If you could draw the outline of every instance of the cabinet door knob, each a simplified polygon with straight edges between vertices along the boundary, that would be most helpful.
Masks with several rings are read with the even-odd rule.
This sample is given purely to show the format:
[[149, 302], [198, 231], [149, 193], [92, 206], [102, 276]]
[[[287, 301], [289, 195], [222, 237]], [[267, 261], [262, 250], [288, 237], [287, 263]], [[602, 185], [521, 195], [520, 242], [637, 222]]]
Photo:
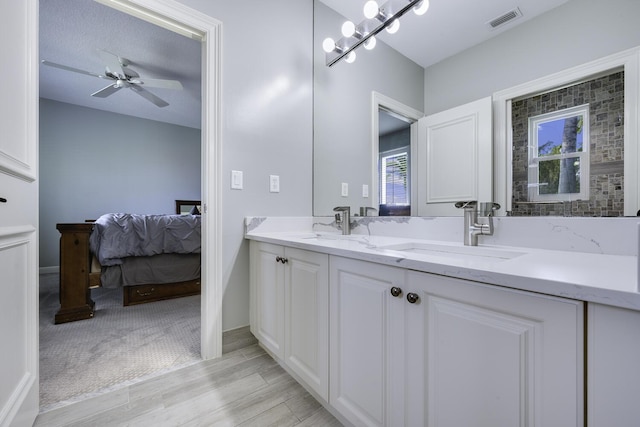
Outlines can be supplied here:
[[419, 295], [415, 293], [408, 293], [407, 296], [407, 301], [412, 304], [416, 303], [419, 299]]
[[397, 287], [392, 287], [390, 291], [391, 295], [395, 297], [396, 297], [400, 296], [402, 292], [401, 288]]
[[288, 259], [280, 256], [276, 256], [276, 262], [282, 262], [280, 263], [284, 264], [288, 262]]

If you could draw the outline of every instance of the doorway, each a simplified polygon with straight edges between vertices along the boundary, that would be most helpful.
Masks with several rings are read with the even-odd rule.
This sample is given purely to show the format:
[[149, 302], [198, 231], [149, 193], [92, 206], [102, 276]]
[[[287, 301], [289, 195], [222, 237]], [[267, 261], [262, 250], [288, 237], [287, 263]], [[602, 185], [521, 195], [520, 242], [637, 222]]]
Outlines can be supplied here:
[[[222, 301], [221, 244], [220, 237], [221, 223], [220, 195], [218, 189], [221, 168], [219, 123], [220, 59], [221, 48], [220, 23], [178, 3], [164, 2], [160, 4], [152, 0], [136, 0], [135, 4], [125, 0], [100, 0], [99, 2], [167, 29], [197, 40], [201, 43], [202, 70], [201, 113], [201, 199], [203, 208], [202, 217], [202, 255], [201, 330], [201, 355], [204, 360], [220, 356], [222, 348], [221, 307]], [[31, 106], [37, 111], [38, 105]]]

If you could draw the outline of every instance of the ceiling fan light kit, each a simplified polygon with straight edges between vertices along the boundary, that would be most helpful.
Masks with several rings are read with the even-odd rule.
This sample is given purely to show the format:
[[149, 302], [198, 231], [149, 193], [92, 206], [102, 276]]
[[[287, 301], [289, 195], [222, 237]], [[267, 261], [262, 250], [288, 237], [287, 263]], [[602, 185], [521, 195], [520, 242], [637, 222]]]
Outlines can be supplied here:
[[336, 41], [329, 37], [324, 40], [322, 46], [325, 53], [326, 65], [330, 67], [342, 59], [349, 63], [355, 60], [355, 49], [364, 44], [366, 49], [372, 49], [375, 44], [375, 35], [384, 29], [391, 34], [397, 32], [400, 24], [399, 18], [413, 8], [415, 15], [423, 15], [429, 9], [429, 0], [389, 0], [380, 7], [375, 0], [368, 0], [364, 6], [364, 13], [365, 19], [357, 25], [347, 20], [342, 27], [342, 33], [343, 37]]
[[40, 62], [45, 65], [64, 70], [112, 81], [108, 86], [93, 93], [91, 96], [101, 98], [105, 98], [109, 96], [123, 88], [128, 88], [148, 101], [161, 108], [169, 105], [166, 101], [145, 89], [143, 86], [177, 90], [183, 90], [182, 84], [176, 80], [154, 79], [142, 79], [138, 73], [127, 67], [131, 62], [105, 50], [98, 50], [99, 54], [105, 65], [105, 74], [99, 74], [56, 63], [46, 60]]

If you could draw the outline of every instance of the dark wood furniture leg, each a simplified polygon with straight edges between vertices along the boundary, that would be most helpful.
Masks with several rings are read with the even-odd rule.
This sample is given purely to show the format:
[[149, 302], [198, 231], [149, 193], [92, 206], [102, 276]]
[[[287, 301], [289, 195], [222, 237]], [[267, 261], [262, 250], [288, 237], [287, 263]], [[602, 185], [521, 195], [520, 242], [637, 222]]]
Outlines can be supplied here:
[[59, 289], [61, 306], [55, 317], [55, 324], [92, 318], [94, 314], [94, 307], [95, 303], [91, 298], [89, 286], [90, 261], [89, 237], [93, 227], [92, 223], [56, 224], [57, 230], [61, 233], [60, 244], [60, 282]]

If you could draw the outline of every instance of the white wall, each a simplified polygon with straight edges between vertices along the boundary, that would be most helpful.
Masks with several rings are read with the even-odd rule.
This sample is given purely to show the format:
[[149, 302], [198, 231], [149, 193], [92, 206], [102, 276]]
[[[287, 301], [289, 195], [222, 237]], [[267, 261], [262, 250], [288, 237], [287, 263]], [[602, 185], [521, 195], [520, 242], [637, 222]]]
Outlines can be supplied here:
[[425, 114], [431, 114], [490, 95], [494, 92], [609, 55], [633, 47], [640, 45], [640, 29], [638, 22], [640, 15], [640, 0], [572, 0], [556, 9], [531, 20], [499, 36], [425, 69]]
[[45, 99], [40, 99], [40, 196], [39, 212], [40, 222], [40, 267], [59, 266], [59, 234], [55, 227], [57, 223], [82, 222], [86, 219], [95, 219], [104, 213], [125, 212], [144, 214], [175, 214], [175, 199], [199, 199], [201, 182], [200, 160], [201, 154], [200, 130], [92, 109]]
[[[249, 325], [249, 245], [243, 238], [243, 220], [246, 215], [271, 216], [310, 216], [312, 201], [312, 48], [312, 0], [250, 0], [241, 2], [225, 0], [178, 0], [183, 4], [208, 15], [222, 22], [222, 116], [223, 236], [223, 277], [225, 289], [223, 304], [223, 330]], [[230, 190], [230, 170], [244, 171], [244, 190]], [[280, 193], [269, 193], [269, 178], [271, 174], [280, 176]]]

